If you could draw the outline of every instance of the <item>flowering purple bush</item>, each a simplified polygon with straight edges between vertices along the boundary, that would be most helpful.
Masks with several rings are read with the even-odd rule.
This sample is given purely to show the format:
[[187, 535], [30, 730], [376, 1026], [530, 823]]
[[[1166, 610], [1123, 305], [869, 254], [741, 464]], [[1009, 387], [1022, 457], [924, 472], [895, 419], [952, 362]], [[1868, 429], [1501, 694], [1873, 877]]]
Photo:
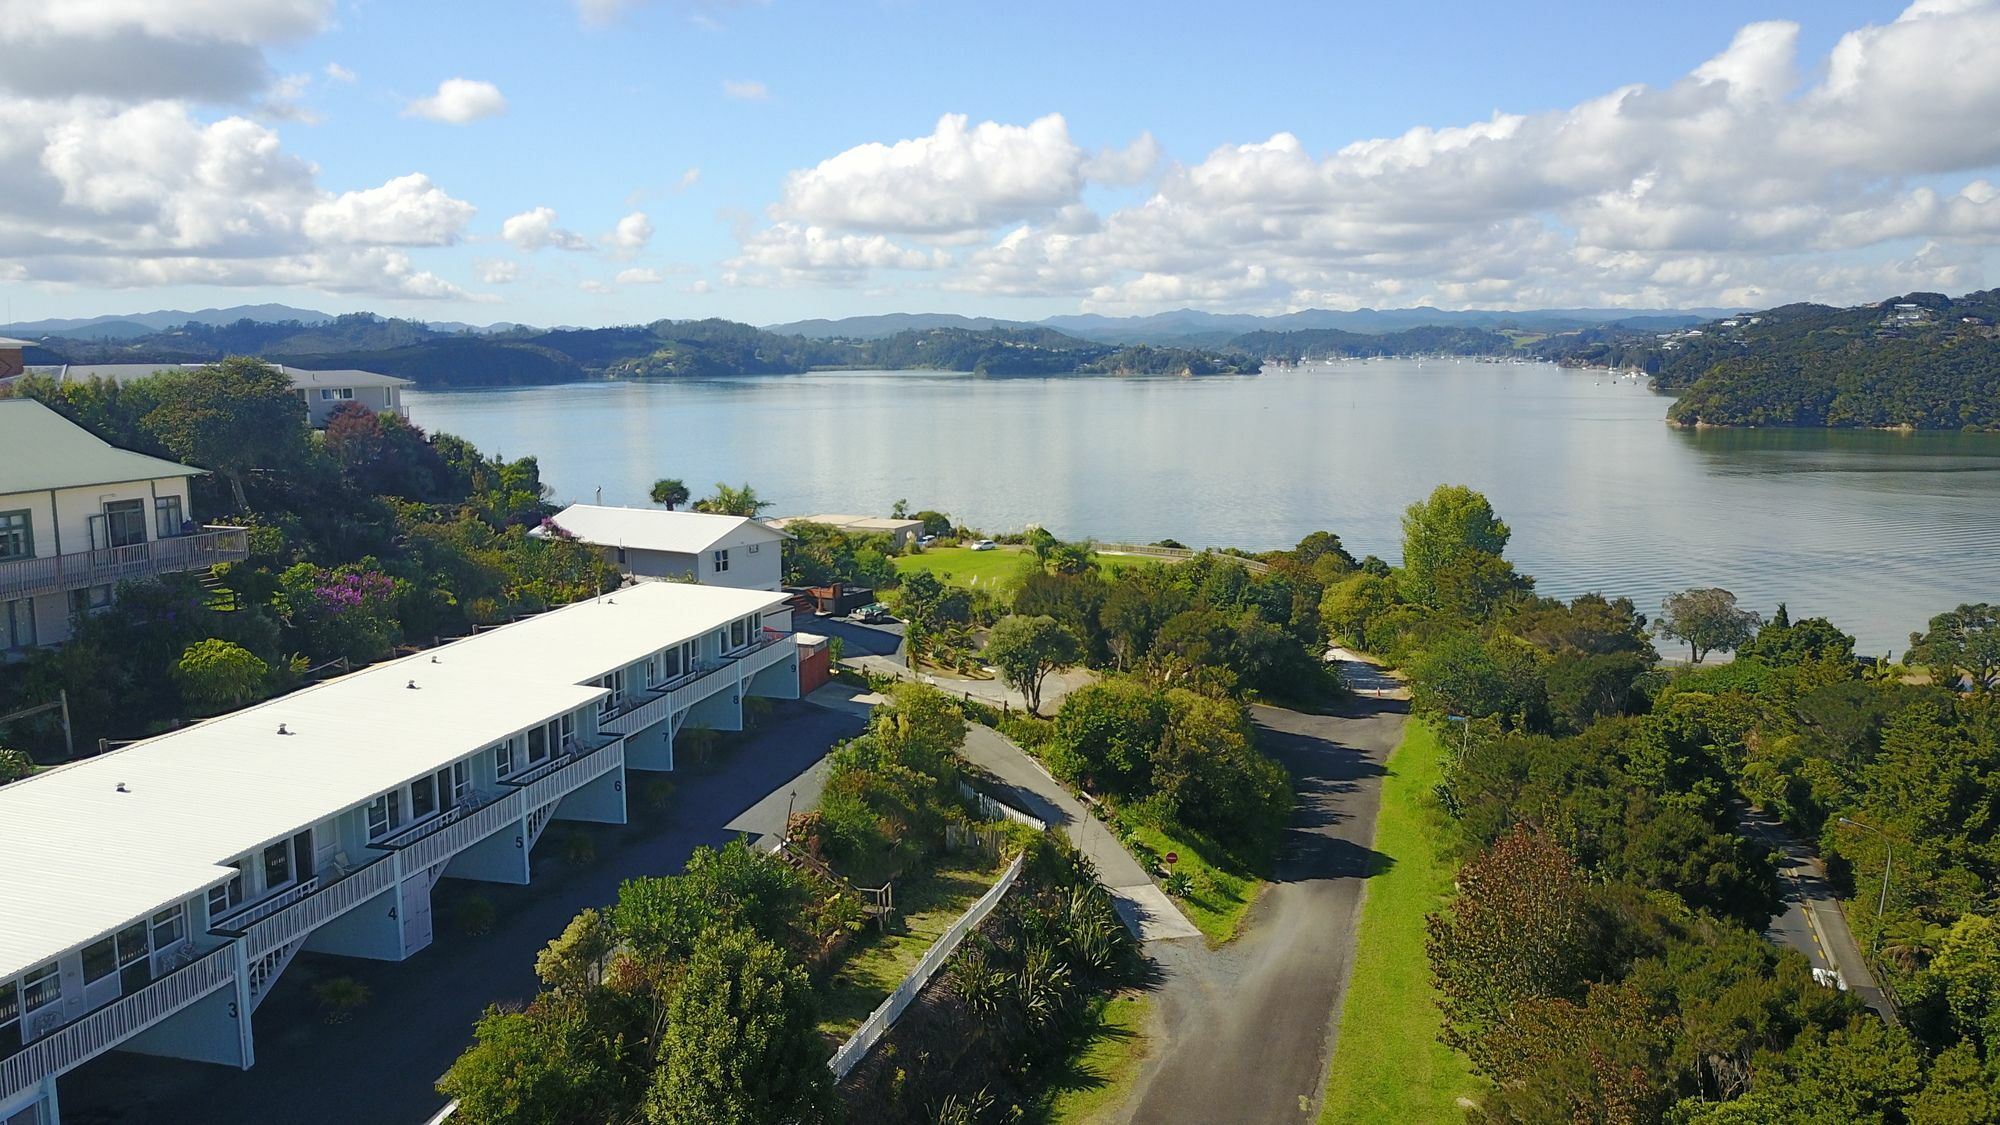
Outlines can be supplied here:
[[356, 610], [386, 606], [396, 590], [394, 580], [376, 571], [354, 571], [344, 568], [326, 575], [324, 580], [313, 588], [312, 595], [325, 611], [338, 614]]

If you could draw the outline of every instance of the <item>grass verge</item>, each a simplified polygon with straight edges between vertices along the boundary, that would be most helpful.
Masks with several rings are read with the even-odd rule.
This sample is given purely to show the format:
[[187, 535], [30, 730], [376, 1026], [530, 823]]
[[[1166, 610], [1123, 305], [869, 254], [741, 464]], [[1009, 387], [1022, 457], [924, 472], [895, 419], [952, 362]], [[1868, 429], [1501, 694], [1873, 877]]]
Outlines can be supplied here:
[[1220, 847], [1190, 835], [1174, 836], [1147, 825], [1133, 828], [1132, 836], [1162, 857], [1174, 852], [1179, 858], [1171, 870], [1188, 875], [1194, 887], [1187, 896], [1174, 901], [1203, 934], [1212, 948], [1234, 939], [1264, 883], [1254, 875], [1241, 873], [1225, 865]]
[[1006, 863], [974, 852], [947, 854], [931, 871], [895, 884], [897, 922], [890, 933], [880, 933], [871, 926], [821, 991], [821, 1032], [837, 1041], [846, 1039], [916, 966], [927, 949], [998, 878]]
[[1090, 1023], [1076, 1038], [1071, 1057], [1062, 1071], [1051, 1078], [1042, 1103], [1030, 1113], [1028, 1119], [1048, 1125], [1088, 1125], [1101, 1120], [1128, 1100], [1150, 1043], [1143, 1031], [1151, 999], [1144, 992], [1132, 991], [1093, 1000]]
[[[900, 573], [927, 570], [949, 586], [987, 588], [1002, 585], [1020, 572], [1029, 553], [1017, 547], [1001, 547], [991, 551], [975, 552], [965, 548], [932, 548], [921, 553], [897, 556], [891, 561]], [[1094, 554], [1093, 558], [1100, 568], [1108, 570], [1157, 565], [1159, 560], [1144, 557]]]
[[1457, 1120], [1463, 1115], [1457, 1101], [1476, 1092], [1478, 1083], [1464, 1058], [1437, 1040], [1441, 1022], [1425, 949], [1425, 916], [1439, 907], [1451, 890], [1454, 869], [1442, 851], [1434, 789], [1441, 777], [1442, 750], [1434, 733], [1422, 722], [1411, 721], [1387, 765], [1374, 848], [1391, 861], [1367, 882], [1356, 953], [1328, 1075], [1320, 1125], [1358, 1125]]

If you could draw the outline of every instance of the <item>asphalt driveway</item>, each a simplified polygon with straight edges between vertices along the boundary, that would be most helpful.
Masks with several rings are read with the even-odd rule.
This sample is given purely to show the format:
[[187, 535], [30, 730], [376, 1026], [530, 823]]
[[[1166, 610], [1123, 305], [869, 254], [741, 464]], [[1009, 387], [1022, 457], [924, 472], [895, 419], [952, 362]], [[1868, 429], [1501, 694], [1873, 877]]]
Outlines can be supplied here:
[[[774, 817], [780, 825], [786, 795], [835, 742], [861, 732], [860, 718], [801, 702], [778, 702], [767, 725], [702, 773], [636, 774], [627, 827], [590, 826], [584, 830], [597, 847], [595, 861], [565, 870], [560, 845], [572, 824], [557, 821], [535, 851], [535, 884], [519, 888], [446, 879], [439, 887], [435, 944], [406, 962], [386, 963], [307, 955], [294, 961], [255, 1016], [256, 1065], [247, 1071], [113, 1051], [62, 1078], [59, 1092], [65, 1125], [188, 1125], [266, 1125], [277, 1120], [289, 1125], [418, 1125], [445, 1104], [432, 1085], [469, 1042], [473, 1023], [489, 1003], [523, 1003], [535, 993], [534, 956], [584, 907], [608, 904], [627, 877], [678, 873], [695, 846], [724, 844], [738, 834], [729, 825], [756, 828]], [[312, 981], [336, 975], [355, 976], [372, 990], [373, 1000], [344, 1025], [323, 1024], [309, 992]], [[481, 937], [468, 937], [451, 924], [451, 896], [474, 892], [490, 897], [500, 912], [495, 928]], [[646, 806], [647, 778], [672, 777], [678, 787], [664, 808]]]
[[1352, 961], [1364, 885], [1378, 858], [1372, 847], [1384, 763], [1400, 737], [1407, 705], [1395, 700], [1359, 699], [1340, 715], [1312, 715], [1266, 707], [1252, 709], [1261, 748], [1281, 761], [1292, 774], [1296, 799], [1294, 815], [1271, 881], [1253, 908], [1240, 937], [1217, 951], [1188, 940], [1147, 946], [1160, 975], [1155, 997], [1154, 1044], [1135, 1092], [1118, 1119], [1141, 1123], [1250, 1123], [1311, 1121], [1315, 1115]]

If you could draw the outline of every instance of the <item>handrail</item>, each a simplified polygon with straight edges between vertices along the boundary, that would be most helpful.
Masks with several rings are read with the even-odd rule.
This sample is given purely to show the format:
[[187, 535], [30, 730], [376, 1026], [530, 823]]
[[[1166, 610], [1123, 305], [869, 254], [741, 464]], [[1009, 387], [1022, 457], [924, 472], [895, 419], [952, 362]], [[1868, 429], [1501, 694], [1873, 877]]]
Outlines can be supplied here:
[[45, 1076], [63, 1073], [229, 983], [234, 977], [236, 963], [234, 947], [225, 944], [139, 990], [97, 1009], [29, 1043], [11, 1055], [0, 1059], [0, 1101], [40, 1083]]
[[234, 935], [243, 933], [256, 922], [299, 901], [317, 890], [319, 881], [318, 876], [313, 876], [275, 895], [251, 904], [232, 914], [213, 920], [210, 927], [211, 931]]
[[248, 557], [247, 528], [211, 526], [193, 534], [161, 538], [129, 545], [0, 562], [0, 595], [10, 598], [52, 594], [92, 586], [208, 567], [223, 562], [239, 561]]
[[397, 867], [390, 855], [384, 855], [338, 880], [322, 886], [315, 892], [251, 924], [243, 933], [247, 956], [254, 959], [305, 934], [394, 885]]

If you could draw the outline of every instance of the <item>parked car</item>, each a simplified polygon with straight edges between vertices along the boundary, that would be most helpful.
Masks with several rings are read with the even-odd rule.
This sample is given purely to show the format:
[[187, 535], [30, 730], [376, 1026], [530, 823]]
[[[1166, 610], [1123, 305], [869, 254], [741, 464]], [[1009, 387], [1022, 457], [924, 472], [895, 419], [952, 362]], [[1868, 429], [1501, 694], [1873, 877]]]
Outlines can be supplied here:
[[930, 546], [938, 536], [927, 534], [920, 537], [918, 540], [919, 546]]
[[995, 550], [997, 546], [993, 540], [989, 539], [980, 539], [970, 544], [969, 549], [973, 551], [988, 551]]
[[854, 611], [853, 616], [854, 620], [864, 623], [875, 624], [894, 622], [895, 620], [888, 607], [882, 603], [877, 602], [862, 607]]

